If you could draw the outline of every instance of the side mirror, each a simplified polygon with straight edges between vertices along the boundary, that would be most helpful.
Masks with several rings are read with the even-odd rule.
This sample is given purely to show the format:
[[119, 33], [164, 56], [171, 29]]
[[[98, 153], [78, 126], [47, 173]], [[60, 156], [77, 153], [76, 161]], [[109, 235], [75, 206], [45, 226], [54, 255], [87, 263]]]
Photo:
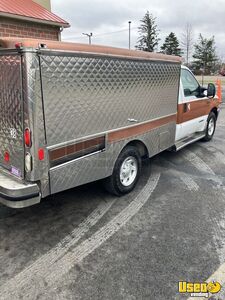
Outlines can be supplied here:
[[209, 83], [208, 85], [207, 92], [207, 97], [210, 98], [214, 98], [216, 94], [216, 88], [214, 84], [213, 83]]
[[191, 96], [191, 90], [189, 89], [184, 89], [184, 96]]

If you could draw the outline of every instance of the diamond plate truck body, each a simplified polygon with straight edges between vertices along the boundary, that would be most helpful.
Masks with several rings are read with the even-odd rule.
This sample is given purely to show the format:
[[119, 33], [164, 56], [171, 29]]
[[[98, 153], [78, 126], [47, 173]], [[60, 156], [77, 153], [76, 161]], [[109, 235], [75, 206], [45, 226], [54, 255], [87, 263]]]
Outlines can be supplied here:
[[124, 147], [129, 144], [135, 145], [139, 150], [142, 156], [151, 157], [162, 151], [172, 147], [175, 143], [177, 111], [179, 92], [181, 65], [180, 58], [158, 54], [149, 54], [136, 51], [129, 51], [121, 49], [46, 41], [41, 43], [35, 40], [27, 40], [19, 39], [19, 43], [15, 40], [7, 39], [1, 41], [0, 64], [0, 202], [12, 207], [24, 207], [37, 203], [46, 196], [90, 182], [108, 177], [112, 174], [115, 162]]

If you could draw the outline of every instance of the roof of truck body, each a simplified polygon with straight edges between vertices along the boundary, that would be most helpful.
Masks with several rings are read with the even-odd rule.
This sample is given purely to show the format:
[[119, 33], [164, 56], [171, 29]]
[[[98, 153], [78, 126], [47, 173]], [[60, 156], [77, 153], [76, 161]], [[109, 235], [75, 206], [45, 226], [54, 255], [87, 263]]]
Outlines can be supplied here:
[[21, 47], [25, 48], [29, 48], [40, 49], [40, 45], [45, 45], [47, 50], [63, 51], [81, 53], [86, 53], [99, 54], [113, 56], [130, 58], [137, 59], [147, 59], [157, 61], [165, 61], [177, 63], [181, 63], [183, 58], [176, 56], [166, 55], [159, 53], [153, 53], [142, 51], [133, 50], [129, 50], [121, 48], [110, 47], [97, 45], [91, 45], [75, 43], [61, 42], [46, 40], [29, 39], [19, 38], [2, 38], [0, 41], [0, 47], [4, 49], [15, 49], [16, 47], [15, 45], [21, 44]]

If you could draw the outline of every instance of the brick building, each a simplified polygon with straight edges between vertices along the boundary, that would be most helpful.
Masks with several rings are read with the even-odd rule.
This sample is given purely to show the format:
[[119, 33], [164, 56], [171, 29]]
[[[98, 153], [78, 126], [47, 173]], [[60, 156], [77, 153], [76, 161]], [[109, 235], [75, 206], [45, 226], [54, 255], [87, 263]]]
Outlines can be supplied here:
[[50, 0], [0, 0], [0, 37], [25, 37], [46, 39], [53, 40], [61, 40], [61, 31], [65, 28], [70, 27], [69, 23], [59, 17], [51, 12]]

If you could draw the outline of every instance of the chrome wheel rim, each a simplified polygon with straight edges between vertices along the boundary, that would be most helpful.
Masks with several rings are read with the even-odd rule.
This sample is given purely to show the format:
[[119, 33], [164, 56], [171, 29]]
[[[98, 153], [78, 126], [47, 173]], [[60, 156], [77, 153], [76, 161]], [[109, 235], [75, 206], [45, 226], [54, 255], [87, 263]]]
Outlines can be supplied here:
[[126, 158], [122, 164], [120, 170], [120, 181], [123, 186], [127, 187], [131, 185], [135, 180], [138, 172], [138, 166], [137, 159], [134, 157], [130, 156]]
[[214, 119], [212, 119], [214, 118], [210, 119], [208, 126], [208, 135], [210, 136], [214, 133], [215, 125]]

